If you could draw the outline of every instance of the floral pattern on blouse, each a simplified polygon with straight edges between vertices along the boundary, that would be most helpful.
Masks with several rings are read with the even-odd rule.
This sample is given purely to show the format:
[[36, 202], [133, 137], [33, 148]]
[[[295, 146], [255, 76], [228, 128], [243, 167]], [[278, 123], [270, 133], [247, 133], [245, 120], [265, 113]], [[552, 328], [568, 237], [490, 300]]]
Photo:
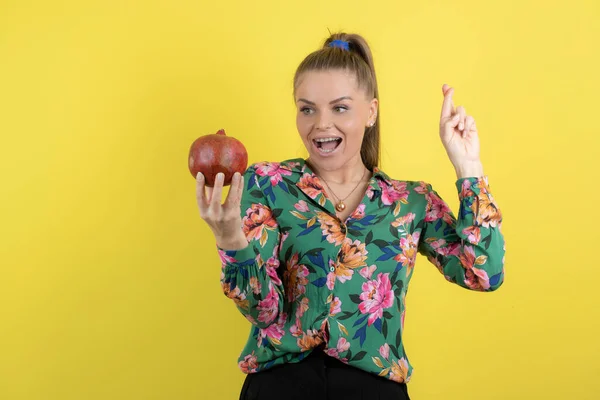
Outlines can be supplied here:
[[460, 204], [458, 219], [431, 186], [425, 182], [394, 180], [376, 167], [365, 194], [359, 205], [345, 221], [340, 220], [319, 179], [302, 158], [280, 162], [262, 162], [251, 165], [244, 174], [246, 186], [242, 198], [243, 230], [249, 243], [246, 248], [235, 251], [218, 249], [222, 264], [221, 284], [224, 292], [251, 323], [248, 340], [238, 360], [240, 369], [245, 373], [255, 373], [279, 364], [302, 361], [316, 346], [323, 345], [325, 353], [347, 364], [397, 382], [409, 382], [413, 370], [403, 346], [402, 333], [404, 328], [405, 300], [417, 254], [423, 254], [448, 281], [472, 291], [493, 291], [503, 284], [505, 243], [501, 230], [502, 215], [490, 192], [487, 177], [462, 178], [456, 181]]

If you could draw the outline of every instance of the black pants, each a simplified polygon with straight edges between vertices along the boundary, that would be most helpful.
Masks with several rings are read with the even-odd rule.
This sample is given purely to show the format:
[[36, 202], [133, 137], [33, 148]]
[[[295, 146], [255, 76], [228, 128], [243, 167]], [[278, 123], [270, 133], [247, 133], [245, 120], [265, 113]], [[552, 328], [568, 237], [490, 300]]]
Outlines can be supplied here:
[[292, 363], [281, 365], [253, 374], [248, 374], [241, 391], [240, 400], [343, 400], [410, 400], [406, 384], [392, 381], [347, 365], [327, 355], [320, 350], [316, 350], [305, 359], [298, 363]]

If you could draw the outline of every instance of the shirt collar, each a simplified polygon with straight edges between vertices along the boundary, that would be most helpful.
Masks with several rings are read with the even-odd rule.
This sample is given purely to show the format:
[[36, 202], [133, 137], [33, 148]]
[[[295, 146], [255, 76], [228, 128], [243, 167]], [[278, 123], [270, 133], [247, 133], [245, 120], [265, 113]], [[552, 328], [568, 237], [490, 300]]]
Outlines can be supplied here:
[[[295, 173], [294, 181], [298, 181], [305, 173], [313, 176], [317, 176], [310, 168], [305, 159], [301, 158], [296, 158], [281, 162], [280, 167]], [[392, 179], [378, 167], [376, 165], [373, 169], [373, 175], [370, 181], [370, 188], [373, 190], [382, 190], [381, 182], [385, 182], [386, 186], [392, 186]]]

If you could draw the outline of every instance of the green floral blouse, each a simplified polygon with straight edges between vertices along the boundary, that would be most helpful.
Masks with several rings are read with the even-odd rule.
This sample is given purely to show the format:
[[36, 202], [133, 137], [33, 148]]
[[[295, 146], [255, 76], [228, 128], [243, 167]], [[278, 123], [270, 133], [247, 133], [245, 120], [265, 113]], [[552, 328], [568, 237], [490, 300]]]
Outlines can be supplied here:
[[280, 364], [300, 361], [319, 345], [325, 345], [324, 352], [347, 364], [398, 382], [409, 382], [413, 369], [406, 354], [402, 339], [405, 310], [405, 298], [418, 252], [425, 255], [447, 280], [470, 290], [493, 291], [503, 283], [505, 246], [501, 228], [502, 216], [489, 190], [487, 177], [462, 178], [456, 182], [460, 203], [458, 219], [430, 185], [424, 182], [393, 180], [376, 167], [361, 203], [345, 221], [340, 220], [319, 179], [302, 158], [276, 163], [255, 163], [244, 173], [246, 185], [242, 199], [243, 228], [250, 245], [241, 250], [229, 251], [218, 248], [222, 263], [221, 283], [224, 292], [252, 324], [247, 342], [238, 361], [243, 373], [255, 373]]

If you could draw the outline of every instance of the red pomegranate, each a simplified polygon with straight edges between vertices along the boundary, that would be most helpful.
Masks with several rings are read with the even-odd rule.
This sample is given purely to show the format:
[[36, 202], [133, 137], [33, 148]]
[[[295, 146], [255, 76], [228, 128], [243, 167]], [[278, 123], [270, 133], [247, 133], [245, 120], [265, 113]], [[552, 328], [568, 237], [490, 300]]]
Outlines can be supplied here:
[[217, 173], [222, 172], [225, 176], [224, 185], [229, 185], [235, 172], [239, 172], [243, 174], [247, 168], [248, 158], [247, 152], [243, 144], [238, 140], [225, 134], [225, 130], [221, 129], [215, 134], [204, 135], [195, 140], [190, 148], [189, 155], [189, 169], [194, 179], [200, 171], [205, 177], [206, 186], [214, 186], [215, 178]]

